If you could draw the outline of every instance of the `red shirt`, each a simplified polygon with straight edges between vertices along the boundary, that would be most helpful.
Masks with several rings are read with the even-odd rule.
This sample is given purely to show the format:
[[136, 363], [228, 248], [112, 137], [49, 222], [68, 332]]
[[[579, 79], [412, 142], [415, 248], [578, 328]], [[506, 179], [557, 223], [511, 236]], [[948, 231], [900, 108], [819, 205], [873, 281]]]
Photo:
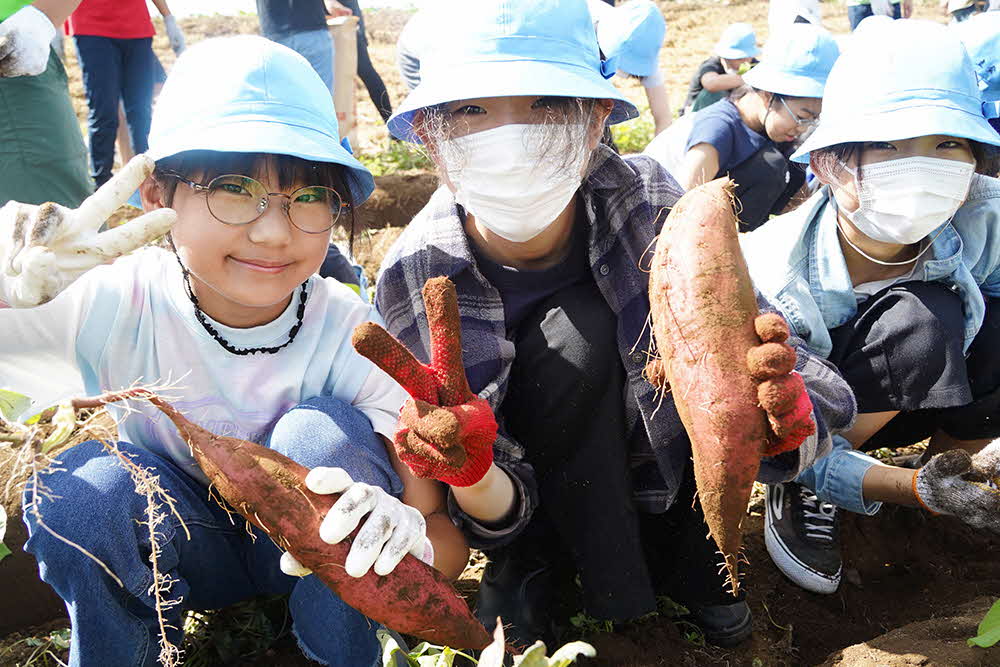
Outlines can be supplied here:
[[66, 22], [66, 32], [70, 35], [86, 35], [125, 39], [131, 39], [152, 37], [155, 32], [146, 4], [146, 0], [83, 0]]

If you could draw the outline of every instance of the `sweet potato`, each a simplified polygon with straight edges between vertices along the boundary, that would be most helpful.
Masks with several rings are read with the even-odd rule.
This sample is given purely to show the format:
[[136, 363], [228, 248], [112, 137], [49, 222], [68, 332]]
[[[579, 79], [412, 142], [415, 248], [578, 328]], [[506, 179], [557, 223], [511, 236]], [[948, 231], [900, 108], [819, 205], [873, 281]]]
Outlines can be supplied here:
[[767, 417], [758, 404], [757, 387], [747, 368], [747, 351], [760, 343], [753, 324], [758, 311], [747, 267], [740, 250], [729, 181], [721, 178], [687, 192], [672, 210], [657, 241], [649, 287], [653, 332], [674, 402], [691, 441], [698, 494], [711, 534], [724, 558], [734, 596], [739, 591], [738, 566], [741, 543], [741, 524], [768, 437]]
[[389, 575], [380, 576], [371, 571], [359, 579], [346, 574], [344, 564], [356, 531], [335, 546], [325, 543], [319, 538], [319, 525], [340, 494], [318, 495], [309, 491], [304, 483], [308, 469], [275, 451], [244, 440], [216, 435], [194, 424], [161, 398], [142, 389], [101, 396], [100, 403], [128, 398], [147, 399], [172, 420], [214, 488], [245, 519], [267, 533], [278, 546], [290, 552], [348, 604], [366, 616], [392, 629], [430, 642], [460, 648], [484, 648], [491, 638], [442, 574], [410, 555], [406, 556]]

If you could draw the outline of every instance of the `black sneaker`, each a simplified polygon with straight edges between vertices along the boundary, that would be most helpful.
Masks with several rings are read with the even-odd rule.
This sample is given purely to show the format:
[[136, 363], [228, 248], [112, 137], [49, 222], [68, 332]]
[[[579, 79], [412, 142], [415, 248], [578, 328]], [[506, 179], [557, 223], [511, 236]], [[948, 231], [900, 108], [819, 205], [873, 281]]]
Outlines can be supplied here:
[[840, 583], [842, 566], [839, 541], [839, 524], [836, 507], [830, 503], [820, 502], [811, 490], [794, 482], [766, 486], [765, 507], [765, 542], [767, 550], [773, 561], [785, 576], [804, 589], [816, 593], [829, 594], [836, 591]]
[[502, 618], [506, 640], [510, 645], [525, 648], [540, 639], [548, 646], [554, 646], [553, 608], [555, 599], [555, 579], [552, 565], [544, 558], [519, 556], [506, 550], [500, 550], [491, 555], [480, 583], [476, 615], [491, 634], [495, 628], [497, 617]]
[[752, 615], [747, 602], [742, 600], [734, 603], [695, 607], [691, 609], [691, 621], [697, 625], [703, 632], [707, 643], [724, 648], [732, 648], [749, 638], [752, 633]]

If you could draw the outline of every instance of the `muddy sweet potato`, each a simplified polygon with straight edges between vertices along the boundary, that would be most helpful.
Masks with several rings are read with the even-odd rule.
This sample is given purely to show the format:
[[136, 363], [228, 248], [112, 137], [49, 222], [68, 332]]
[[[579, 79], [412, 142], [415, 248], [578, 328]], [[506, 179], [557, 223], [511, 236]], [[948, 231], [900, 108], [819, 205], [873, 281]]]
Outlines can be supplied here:
[[481, 649], [490, 643], [490, 637], [443, 575], [408, 554], [389, 575], [380, 576], [371, 571], [359, 579], [349, 576], [343, 568], [356, 530], [342, 542], [330, 546], [319, 538], [319, 525], [340, 494], [317, 495], [309, 491], [304, 482], [308, 469], [275, 451], [244, 440], [216, 435], [192, 423], [166, 402], [152, 393], [133, 390], [101, 397], [97, 402], [104, 403], [127, 398], [148, 400], [168, 416], [175, 425], [217, 493], [249, 522], [267, 533], [278, 546], [290, 552], [348, 604], [366, 616], [394, 630], [434, 643], [460, 648]]
[[672, 210], [658, 239], [650, 277], [649, 293], [654, 336], [672, 398], [691, 441], [698, 495], [711, 534], [724, 558], [733, 594], [737, 594], [742, 522], [763, 451], [768, 443], [767, 417], [758, 404], [757, 387], [747, 368], [747, 351], [760, 343], [753, 324], [758, 311], [748, 271], [740, 249], [729, 181], [721, 178], [685, 193]]

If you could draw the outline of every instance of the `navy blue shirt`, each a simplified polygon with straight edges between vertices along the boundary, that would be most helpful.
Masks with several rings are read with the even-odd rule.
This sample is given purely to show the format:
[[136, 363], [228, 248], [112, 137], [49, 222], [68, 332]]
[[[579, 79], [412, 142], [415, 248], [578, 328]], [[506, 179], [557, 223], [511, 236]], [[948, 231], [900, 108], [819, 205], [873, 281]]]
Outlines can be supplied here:
[[717, 150], [719, 158], [719, 169], [715, 177], [721, 176], [742, 163], [768, 144], [773, 143], [770, 139], [749, 128], [743, 121], [736, 106], [728, 98], [717, 102], [697, 112], [694, 117], [692, 129], [685, 147], [685, 153], [697, 144], [706, 143], [711, 145]]
[[257, 0], [256, 3], [262, 34], [266, 36], [271, 35], [280, 35], [315, 30], [326, 30], [326, 12], [323, 0]]
[[505, 326], [509, 335], [515, 332], [522, 321], [545, 299], [567, 287], [586, 281], [593, 281], [589, 259], [586, 235], [586, 223], [581, 223], [578, 218], [574, 223], [574, 227], [567, 256], [563, 260], [548, 268], [540, 270], [523, 270], [499, 264], [489, 259], [470, 240], [470, 247], [477, 261], [480, 270], [499, 292], [503, 302]]

